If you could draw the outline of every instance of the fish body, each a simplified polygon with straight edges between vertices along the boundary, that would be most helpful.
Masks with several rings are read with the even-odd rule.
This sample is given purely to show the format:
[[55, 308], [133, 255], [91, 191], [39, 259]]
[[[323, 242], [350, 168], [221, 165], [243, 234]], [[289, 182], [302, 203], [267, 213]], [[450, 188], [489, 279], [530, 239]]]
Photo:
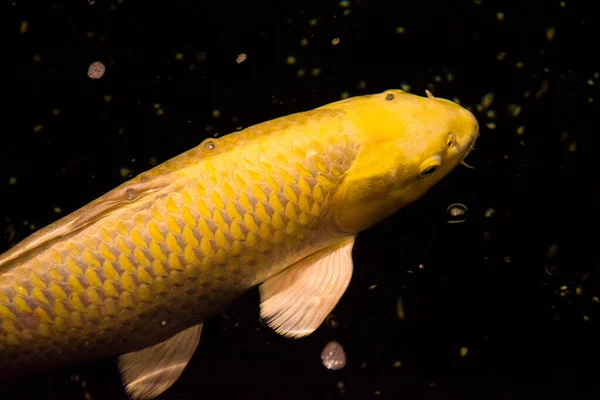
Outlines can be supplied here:
[[34, 234], [0, 257], [0, 380], [105, 356], [121, 355], [120, 366], [128, 393], [135, 398], [153, 398], [174, 383], [197, 346], [203, 321], [227, 307], [252, 287], [260, 286], [262, 316], [278, 333], [291, 337], [303, 337], [316, 329], [341, 297], [352, 275], [351, 251], [355, 235], [417, 199], [466, 157], [478, 134], [478, 123], [470, 112], [447, 100], [420, 97], [392, 89], [383, 93], [352, 98], [263, 123], [216, 139], [207, 139], [198, 146], [138, 176]]

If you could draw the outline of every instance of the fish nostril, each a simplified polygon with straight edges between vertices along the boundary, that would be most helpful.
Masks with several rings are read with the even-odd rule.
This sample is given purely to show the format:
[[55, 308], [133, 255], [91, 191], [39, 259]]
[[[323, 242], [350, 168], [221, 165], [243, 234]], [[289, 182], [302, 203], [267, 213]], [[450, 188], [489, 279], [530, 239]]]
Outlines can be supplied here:
[[447, 145], [449, 149], [454, 147], [457, 146], [457, 141], [455, 135], [450, 135], [450, 137], [448, 139]]

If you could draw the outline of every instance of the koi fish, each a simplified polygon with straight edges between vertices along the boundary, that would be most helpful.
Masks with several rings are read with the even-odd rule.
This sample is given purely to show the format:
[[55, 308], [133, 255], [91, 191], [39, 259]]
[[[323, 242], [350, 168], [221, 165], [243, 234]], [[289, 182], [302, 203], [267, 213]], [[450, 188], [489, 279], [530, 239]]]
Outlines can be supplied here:
[[296, 339], [314, 332], [339, 301], [350, 281], [353, 269], [352, 250], [356, 235], [421, 197], [465, 158], [479, 135], [478, 123], [472, 113], [449, 100], [412, 95], [397, 89], [351, 98], [269, 121], [217, 138], [207, 139], [196, 147], [141, 174], [67, 216], [34, 233], [0, 257], [0, 380], [117, 354], [124, 387], [132, 399], [152, 399], [167, 389], [177, 380], [198, 346], [204, 320], [224, 309], [252, 287], [260, 288], [260, 317], [279, 334]]

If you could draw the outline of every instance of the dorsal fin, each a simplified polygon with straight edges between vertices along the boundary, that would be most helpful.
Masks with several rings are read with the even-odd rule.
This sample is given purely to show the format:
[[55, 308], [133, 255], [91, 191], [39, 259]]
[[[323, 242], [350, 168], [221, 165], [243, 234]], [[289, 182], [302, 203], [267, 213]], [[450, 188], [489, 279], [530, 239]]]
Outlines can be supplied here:
[[6, 271], [18, 259], [35, 250], [51, 244], [57, 240], [73, 234], [87, 226], [105, 217], [115, 210], [125, 205], [132, 204], [150, 195], [162, 190], [173, 182], [173, 178], [166, 176], [158, 176], [150, 179], [147, 174], [142, 174], [137, 177], [121, 185], [72, 213], [41, 229], [28, 237], [17, 245], [0, 256], [0, 273]]

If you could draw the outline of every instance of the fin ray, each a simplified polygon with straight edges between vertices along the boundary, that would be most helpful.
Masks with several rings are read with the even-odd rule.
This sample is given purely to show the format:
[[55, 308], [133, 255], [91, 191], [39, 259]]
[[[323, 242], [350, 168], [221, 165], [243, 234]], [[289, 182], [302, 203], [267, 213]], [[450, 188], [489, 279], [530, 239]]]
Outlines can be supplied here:
[[119, 367], [126, 390], [130, 397], [136, 400], [147, 400], [155, 398], [169, 388], [179, 377], [188, 363], [198, 345], [203, 325], [198, 324], [179, 333], [167, 340], [158, 344], [138, 351], [125, 354], [119, 357]]
[[353, 266], [351, 253], [355, 238], [353, 236], [308, 257], [263, 283], [259, 288], [261, 299], [261, 316], [273, 330], [284, 336], [298, 338], [308, 335], [318, 328], [323, 321], [336, 305], [348, 286], [352, 275]]

